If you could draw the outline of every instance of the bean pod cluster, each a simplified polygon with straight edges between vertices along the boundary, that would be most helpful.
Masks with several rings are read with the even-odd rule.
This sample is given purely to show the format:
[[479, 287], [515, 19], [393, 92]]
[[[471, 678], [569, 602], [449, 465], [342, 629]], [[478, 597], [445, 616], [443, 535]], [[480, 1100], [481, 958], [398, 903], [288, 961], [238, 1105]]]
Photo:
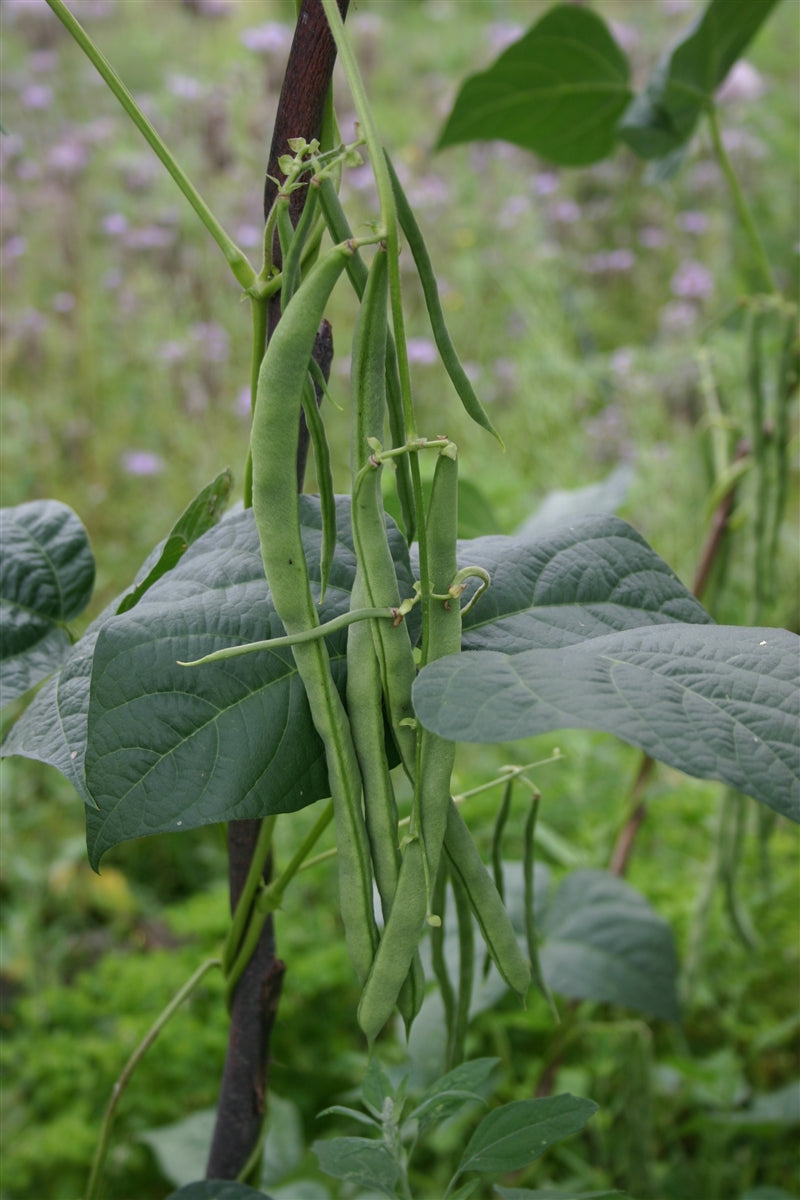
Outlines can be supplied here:
[[[397, 393], [398, 349], [405, 340], [388, 322], [390, 265], [386, 246], [379, 236], [366, 240], [373, 248], [369, 266], [351, 235], [330, 178], [323, 175], [309, 190], [306, 213], [295, 231], [281, 213], [278, 228], [287, 275], [282, 316], [267, 347], [259, 374], [251, 437], [253, 507], [267, 581], [324, 747], [334, 811], [341, 913], [348, 951], [362, 986], [357, 1020], [371, 1044], [397, 1009], [409, 1026], [422, 1002], [426, 983], [417, 948], [427, 928], [439, 926], [445, 872], [449, 873], [458, 905], [460, 938], [469, 964], [472, 916], [476, 920], [490, 954], [509, 987], [524, 996], [530, 981], [530, 965], [518, 942], [501, 899], [450, 793], [455, 746], [416, 725], [410, 693], [419, 664], [460, 651], [463, 579], [456, 560], [458, 500], [458, 452], [447, 437], [406, 439], [405, 415]], [[306, 407], [319, 474], [328, 479], [324, 422], [317, 412], [310, 376], [313, 347], [332, 289], [347, 271], [360, 302], [352, 343], [351, 382], [352, 533], [357, 563], [347, 638], [347, 686], [344, 701], [335, 684], [301, 536], [295, 466], [301, 410]], [[387, 532], [382, 483], [387, 462], [394, 466], [407, 534], [420, 530], [422, 639], [416, 652], [403, 616], [412, 599], [401, 596]], [[471, 417], [491, 430], [447, 335], [429, 256], [396, 175], [391, 172], [396, 211], [412, 251], [443, 362]], [[337, 241], [304, 272], [302, 251], [317, 212]], [[435, 457], [432, 484], [424, 512], [410, 483], [409, 460], [424, 453]], [[414, 794], [406, 829], [400, 820], [388, 749], [392, 748]], [[377, 888], [383, 920], [380, 930], [374, 912], [373, 888]], [[454, 1008], [462, 1027], [469, 1000]]]

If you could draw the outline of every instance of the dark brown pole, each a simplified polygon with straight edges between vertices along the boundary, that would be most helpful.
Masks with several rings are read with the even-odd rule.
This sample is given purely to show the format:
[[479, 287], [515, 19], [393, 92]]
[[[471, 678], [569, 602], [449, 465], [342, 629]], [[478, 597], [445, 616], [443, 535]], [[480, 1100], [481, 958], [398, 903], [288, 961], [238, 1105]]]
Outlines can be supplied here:
[[[266, 1101], [272, 1027], [276, 1017], [285, 966], [277, 957], [272, 919], [266, 921], [258, 945], [234, 992], [229, 1039], [219, 1099], [216, 1124], [206, 1171], [206, 1179], [234, 1180], [247, 1162], [260, 1137]], [[335, 59], [335, 47], [320, 0], [302, 0], [278, 106], [267, 172], [268, 176], [280, 178], [277, 157], [289, 151], [287, 140], [294, 137], [318, 138]], [[232, 912], [244, 885], [260, 831], [260, 820], [230, 822], [228, 826], [229, 887]], [[333, 354], [330, 326], [323, 322], [314, 353], [327, 379]], [[298, 448], [298, 489], [302, 488], [309, 433], [303, 427]], [[264, 194], [265, 214], [269, 212], [278, 187], [267, 177]], [[280, 299], [270, 305], [269, 330], [273, 330], [280, 316]], [[303, 192], [298, 190], [292, 213], [295, 223], [302, 208]], [[343, 19], [350, 0], [337, 0]], [[267, 862], [264, 874], [268, 879], [271, 865]]]

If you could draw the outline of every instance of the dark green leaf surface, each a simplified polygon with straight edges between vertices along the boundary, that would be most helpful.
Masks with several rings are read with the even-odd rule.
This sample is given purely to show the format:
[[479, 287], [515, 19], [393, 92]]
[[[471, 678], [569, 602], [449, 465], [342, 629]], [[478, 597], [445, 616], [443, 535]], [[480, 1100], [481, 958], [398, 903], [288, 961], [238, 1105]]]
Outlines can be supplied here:
[[379, 1192], [392, 1198], [395, 1194], [394, 1187], [399, 1174], [398, 1166], [388, 1149], [383, 1143], [373, 1139], [353, 1137], [340, 1137], [332, 1139], [315, 1141], [312, 1146], [322, 1170], [333, 1177], [349, 1181], [363, 1188]]
[[641, 894], [619, 878], [600, 870], [577, 870], [568, 874], [538, 920], [543, 942], [539, 950], [540, 964], [550, 989], [571, 998], [619, 1004], [649, 1016], [678, 1022], [680, 1014], [676, 986], [678, 966], [672, 931]]
[[[290, 650], [263, 651], [196, 668], [177, 665], [224, 647], [282, 635], [283, 629], [270, 601], [252, 511], [235, 514], [191, 545], [177, 566], [149, 589], [136, 608], [104, 624], [98, 636], [92, 676], [85, 769], [87, 785], [98, 809], [87, 811], [87, 838], [91, 861], [95, 866], [107, 849], [124, 839], [218, 822], [297, 810], [328, 794], [324, 756]], [[324, 622], [347, 610], [356, 566], [349, 528], [349, 500], [337, 501], [338, 541], [320, 620]], [[318, 501], [300, 498], [304, 543], [312, 576], [318, 570], [321, 527]], [[326, 639], [337, 685], [344, 690], [345, 630]], [[392, 524], [390, 535], [404, 594], [412, 590], [403, 538]]]
[[70, 645], [66, 624], [80, 614], [88, 603], [94, 586], [95, 564], [85, 529], [73, 511], [65, 505], [51, 500], [43, 500], [0, 510], [0, 554], [3, 566], [0, 584], [0, 686], [4, 706], [57, 669]]
[[621, 1197], [625, 1200], [623, 1194], [618, 1189], [576, 1193], [572, 1191], [568, 1192], [550, 1189], [507, 1188], [496, 1185], [494, 1190], [502, 1200], [607, 1200], [611, 1197]]
[[439, 139], [438, 148], [473, 140], [503, 140], [527, 148], [552, 162], [569, 166], [587, 165], [605, 157], [613, 147], [617, 122], [630, 100], [628, 61], [602, 19], [588, 9], [562, 4], [549, 12], [485, 71], [469, 78], [463, 85]]
[[797, 715], [800, 678], [800, 639], [785, 630], [672, 624], [627, 630], [554, 649], [535, 649], [512, 655], [487, 651], [451, 656], [425, 667], [415, 683], [414, 704], [421, 723], [446, 739], [471, 742], [505, 742], [563, 728], [592, 728], [611, 733], [689, 775], [720, 780], [800, 822], [800, 722]]
[[464, 650], [500, 650], [509, 655], [536, 648], [559, 648], [618, 631], [667, 622], [712, 623], [709, 615], [664, 562], [631, 526], [612, 515], [581, 518], [537, 536], [485, 537], [459, 544], [459, 567], [476, 562], [491, 575], [492, 585], [464, 619]]
[[420, 1132], [432, 1124], [445, 1120], [459, 1112], [469, 1100], [482, 1102], [481, 1091], [485, 1090], [488, 1080], [501, 1060], [496, 1058], [484, 1057], [464, 1062], [438, 1079], [426, 1089], [409, 1117], [417, 1120]]
[[197, 1181], [189, 1184], [171, 1193], [166, 1200], [255, 1200], [270, 1200], [269, 1196], [263, 1192], [241, 1183], [230, 1181]]
[[681, 42], [658, 64], [643, 92], [635, 98], [619, 126], [619, 135], [642, 158], [662, 158], [674, 152], [689, 139], [700, 116], [713, 100], [713, 95], [733, 65], [780, 0], [712, 0]]
[[470, 1138], [459, 1165], [458, 1175], [469, 1171], [502, 1172], [520, 1169], [541, 1156], [551, 1145], [579, 1131], [598, 1109], [593, 1101], [567, 1094], [555, 1097], [512, 1102], [490, 1112], [482, 1121]]

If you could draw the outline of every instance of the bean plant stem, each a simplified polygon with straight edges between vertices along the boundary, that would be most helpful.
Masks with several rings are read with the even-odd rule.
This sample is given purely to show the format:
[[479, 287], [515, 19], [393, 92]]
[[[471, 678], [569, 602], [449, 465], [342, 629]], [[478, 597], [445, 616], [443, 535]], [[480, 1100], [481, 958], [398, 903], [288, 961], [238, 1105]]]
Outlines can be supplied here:
[[759, 232], [733, 169], [728, 155], [725, 149], [715, 107], [712, 103], [707, 110], [707, 116], [713, 149], [728, 186], [737, 214], [750, 244], [752, 259], [760, 278], [759, 287], [769, 294], [777, 293], [770, 265]]
[[237, 902], [223, 952], [223, 963], [227, 975], [239, 952], [249, 926], [254, 900], [262, 881], [263, 872], [271, 846], [276, 817], [272, 816], [262, 820], [245, 882]]
[[96, 1200], [102, 1171], [106, 1155], [116, 1108], [126, 1087], [139, 1063], [157, 1038], [164, 1027], [181, 1005], [192, 993], [206, 974], [213, 968], [222, 966], [221, 959], [214, 957], [203, 962], [173, 997], [133, 1052], [115, 1083], [104, 1114], [100, 1137], [95, 1153], [84, 1200]]
[[244, 289], [248, 289], [256, 282], [256, 273], [246, 256], [224, 229], [178, 164], [169, 150], [101, 51], [67, 7], [63, 0], [47, 0], [49, 6], [96, 69], [169, 173], [222, 251], [236, 279]]

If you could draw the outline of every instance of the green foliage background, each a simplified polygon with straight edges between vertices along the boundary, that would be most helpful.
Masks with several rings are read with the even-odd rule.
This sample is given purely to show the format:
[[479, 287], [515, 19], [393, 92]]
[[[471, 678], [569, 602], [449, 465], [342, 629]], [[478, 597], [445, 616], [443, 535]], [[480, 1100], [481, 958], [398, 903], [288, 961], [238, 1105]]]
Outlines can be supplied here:
[[[349, 22], [386, 143], [402, 168], [437, 265], [452, 333], [509, 448], [504, 456], [462, 416], [443, 374], [419, 344], [415, 378], [421, 429], [456, 439], [474, 501], [461, 515], [465, 534], [513, 530], [551, 490], [597, 482], [622, 460], [636, 468], [623, 513], [690, 585], [705, 537], [708, 455], [695, 353], [697, 336], [749, 283], [739, 231], [703, 135], [696, 139], [684, 170], [667, 186], [643, 186], [641, 166], [623, 150], [609, 163], [570, 175], [497, 143], [430, 153], [462, 77], [493, 57], [501, 40], [546, 11], [545, 2], [384, 2], [355, 8]], [[216, 250], [49, 13], [7, 1], [3, 13], [3, 256], [2, 505], [53, 495], [73, 506], [88, 526], [100, 569], [91, 615], [122, 588], [192, 495], [228, 462], [241, 479], [247, 426], [240, 398], [247, 379], [249, 323]], [[580, 1005], [575, 1035], [561, 1055], [554, 1085], [602, 1104], [588, 1131], [525, 1175], [529, 1186], [623, 1187], [636, 1197], [739, 1197], [760, 1183], [798, 1192], [795, 1114], [751, 1126], [730, 1119], [740, 1105], [797, 1079], [800, 1028], [796, 1015], [798, 863], [795, 831], [782, 825], [759, 841], [756, 806], [751, 804], [736, 890], [759, 937], [752, 950], [735, 938], [719, 887], [700, 922], [704, 878], [717, 841], [719, 788], [659, 769], [628, 877], [673, 925], [687, 972], [685, 1024], [679, 1031], [598, 1006]], [[81, 1191], [109, 1088], [139, 1037], [200, 959], [217, 948], [227, 920], [223, 831], [155, 839], [115, 849], [98, 878], [86, 866], [80, 805], [59, 776], [14, 759], [2, 764], [3, 1197], [73, 1198]], [[259, 232], [261, 177], [287, 42], [273, 26], [260, 54], [246, 47], [247, 31], [291, 20], [292, 4], [240, 2], [218, 21], [161, 0], [123, 1], [85, 8], [92, 32], [228, 227]], [[366, 1060], [355, 1027], [356, 990], [336, 923], [333, 871], [328, 866], [302, 876], [278, 918], [278, 946], [289, 967], [274, 1048], [273, 1087], [300, 1106], [308, 1142], [321, 1133], [314, 1114], [358, 1084]], [[720, 112], [731, 155], [784, 292], [797, 294], [797, 6], [782, 4], [748, 55], [766, 91], [762, 99], [727, 101]], [[167, 1031], [125, 1096], [110, 1166], [109, 1193], [121, 1197], [162, 1197], [169, 1188], [137, 1133], [214, 1103], [227, 1033], [220, 983], [212, 975]], [[490, 778], [501, 762], [547, 756], [557, 740], [566, 759], [537, 773], [544, 820], [567, 848], [548, 856], [557, 875], [566, 861], [603, 867], [624, 817], [638, 754], [600, 735], [569, 733], [511, 747], [462, 749], [457, 769], [461, 789]], [[537, 996], [523, 1013], [510, 1000], [474, 1019], [467, 1051], [500, 1055], [507, 1066], [502, 1100], [528, 1097], [560, 1044], [547, 1010]], [[680, 32], [698, 6], [607, 0], [595, 7], [617, 24], [642, 72]], [[744, 419], [741, 330], [733, 317], [715, 330], [709, 342], [725, 411]], [[751, 587], [745, 492], [741, 534], [713, 610], [719, 621], [748, 622]], [[353, 305], [342, 288], [332, 311], [337, 351], [333, 393], [344, 402]], [[789, 527], [777, 600], [766, 621], [799, 628]], [[434, 1180], [465, 1135], [444, 1127], [421, 1168]], [[673, 281], [687, 261], [706, 268], [708, 294], [681, 298]], [[354, 225], [373, 214], [370, 192], [357, 172], [345, 184]], [[471, 801], [468, 818], [487, 850], [497, 795]], [[340, 487], [347, 476], [347, 415], [332, 425]], [[284, 850], [314, 814], [302, 813], [278, 827]], [[422, 300], [408, 286], [414, 335], [427, 337]], [[132, 453], [155, 456], [153, 475], [131, 471]], [[507, 850], [520, 853], [521, 808]]]

